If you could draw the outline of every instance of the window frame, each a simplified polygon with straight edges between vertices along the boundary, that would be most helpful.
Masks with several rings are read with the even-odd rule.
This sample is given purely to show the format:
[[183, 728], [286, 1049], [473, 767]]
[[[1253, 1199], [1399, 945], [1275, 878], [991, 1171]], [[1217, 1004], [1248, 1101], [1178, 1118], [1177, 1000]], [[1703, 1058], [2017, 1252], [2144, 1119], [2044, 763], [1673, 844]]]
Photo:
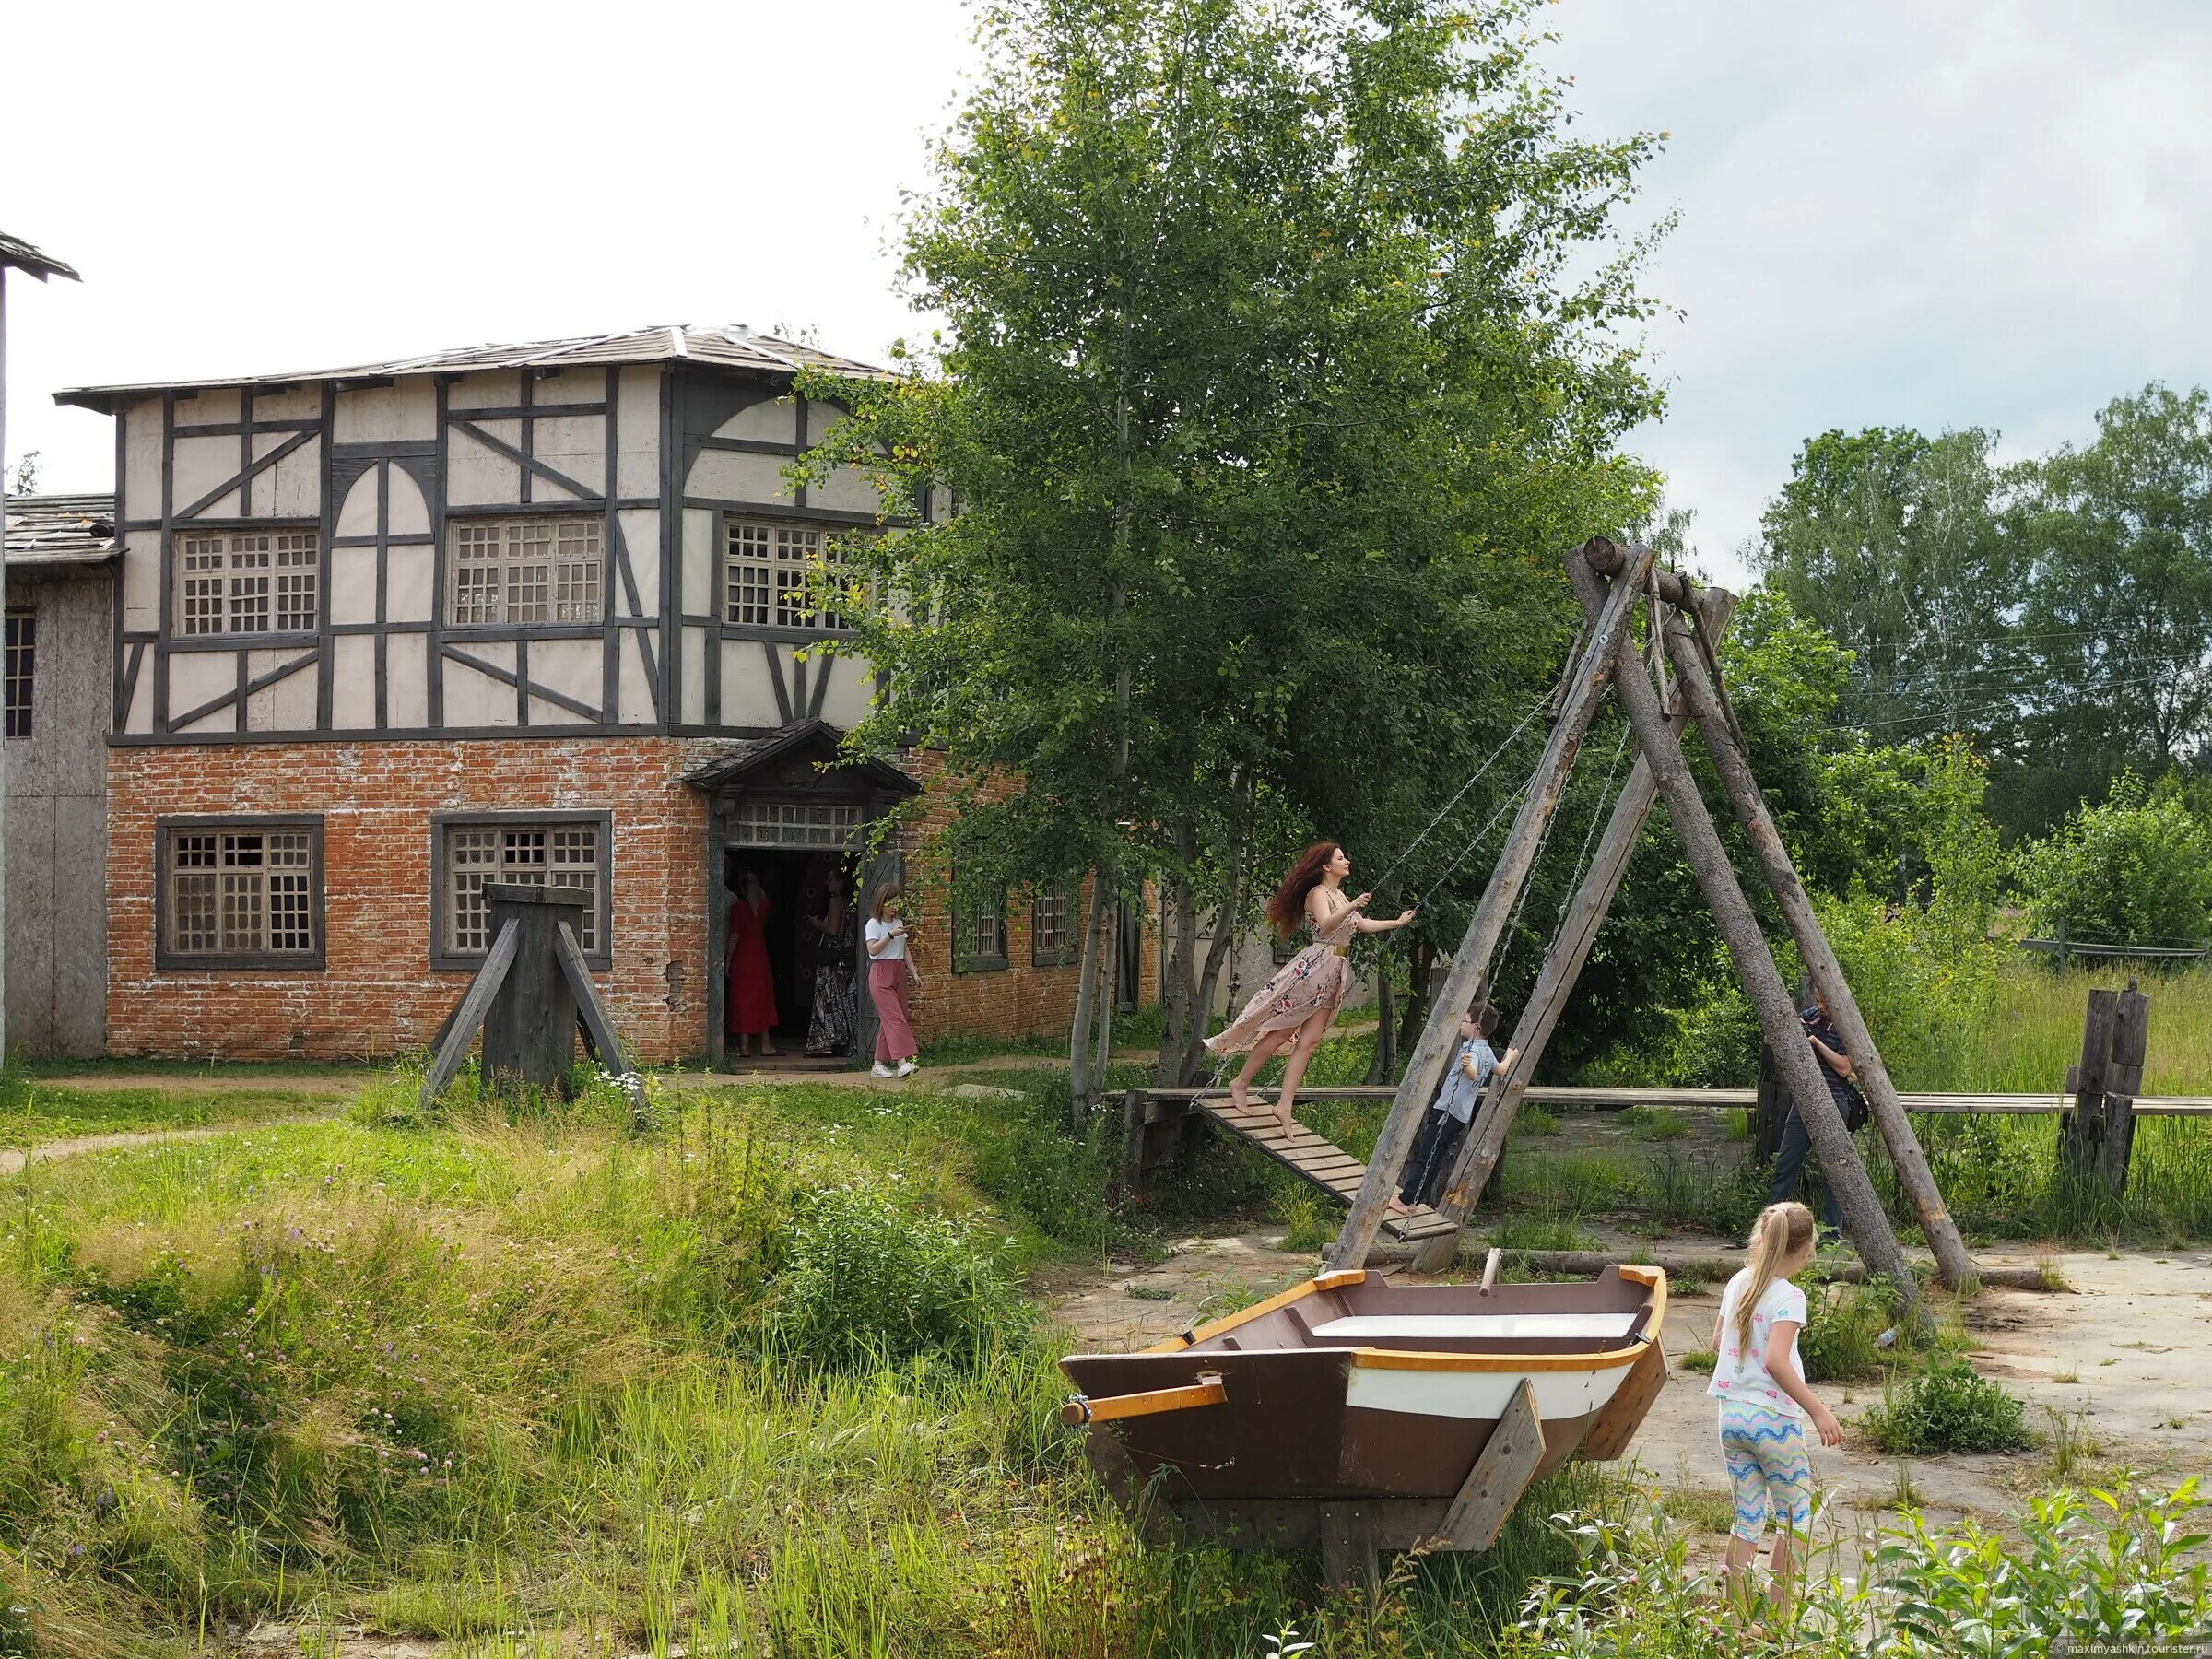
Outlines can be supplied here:
[[794, 590], [779, 586], [780, 574], [786, 566], [780, 545], [773, 542], [764, 558], [747, 562], [766, 565], [767, 587], [756, 603], [765, 608], [767, 620], [741, 620], [733, 614], [734, 541], [740, 528], [764, 532], [772, 538], [786, 535], [810, 535], [817, 537], [816, 555], [826, 554], [838, 541], [865, 528], [842, 520], [829, 521], [726, 508], [719, 515], [715, 596], [715, 613], [724, 637], [804, 641], [846, 640], [858, 632], [852, 617], [826, 611], [819, 621], [784, 620], [786, 603], [782, 594]]
[[[448, 513], [442, 556], [443, 572], [436, 610], [440, 629], [464, 636], [508, 633], [598, 632], [608, 621], [607, 546], [604, 515], [564, 502], [558, 511]], [[541, 562], [547, 569], [543, 601], [548, 615], [543, 619], [515, 621], [509, 613], [513, 568]], [[465, 567], [479, 569], [488, 565], [495, 573], [491, 591], [501, 614], [496, 618], [460, 619], [460, 583]], [[559, 567], [567, 563], [590, 571], [595, 614], [582, 618], [558, 615], [561, 608]], [[559, 555], [564, 526], [588, 532], [593, 545], [589, 559], [564, 559]], [[517, 553], [514, 534], [526, 528], [544, 533], [547, 547], [542, 559]], [[492, 559], [463, 560], [462, 550], [468, 538], [488, 534], [495, 538], [498, 550]]]
[[447, 860], [450, 832], [453, 830], [536, 828], [551, 830], [590, 825], [597, 830], [597, 945], [584, 952], [585, 964], [594, 971], [612, 970], [614, 814], [611, 809], [529, 809], [441, 811], [430, 814], [430, 922], [428, 960], [432, 971], [473, 971], [482, 965], [488, 952], [457, 952], [446, 948], [451, 918]]
[[[1082, 885], [1080, 880], [1041, 888], [1031, 898], [1030, 922], [1030, 963], [1033, 968], [1062, 968], [1080, 963], [1084, 926], [1088, 920], [1088, 911], [1082, 900]], [[1056, 900], [1062, 912], [1058, 929], [1063, 942], [1055, 948], [1047, 949], [1041, 945], [1038, 920], [1040, 905], [1048, 900]]]
[[[194, 646], [312, 640], [320, 632], [325, 597], [323, 537], [319, 526], [294, 523], [239, 526], [182, 525], [173, 532], [170, 641]], [[234, 587], [241, 573], [235, 561], [240, 552], [266, 553], [270, 562], [256, 572], [265, 580], [266, 627], [246, 629], [233, 625], [239, 595]], [[220, 543], [219, 592], [214, 595], [218, 627], [193, 629], [187, 584], [209, 574], [190, 570], [186, 561], [209, 550], [193, 548], [194, 543]], [[305, 570], [312, 577], [307, 619], [301, 626], [278, 627], [286, 572]], [[287, 567], [281, 561], [286, 553], [308, 552], [308, 562]], [[235, 544], [250, 536], [269, 541], [267, 548], [241, 548]], [[287, 547], [286, 541], [305, 544]]]
[[[971, 893], [962, 893], [956, 885], [950, 911], [952, 971], [959, 974], [1004, 971], [1010, 968], [1009, 934], [1006, 896], [1002, 890], [992, 900]], [[997, 926], [997, 951], [971, 951], [970, 935], [979, 918], [978, 910], [987, 904], [994, 908]]]
[[[0, 623], [0, 735], [12, 741], [29, 741], [34, 737], [37, 698], [37, 607], [18, 606], [6, 607]], [[19, 686], [21, 694], [19, 704], [15, 696]]]
[[[156, 867], [154, 936], [156, 971], [324, 971], [327, 963], [326, 887], [324, 816], [296, 814], [239, 815], [165, 815], [156, 818], [154, 846]], [[172, 837], [179, 834], [278, 833], [303, 830], [309, 837], [309, 911], [314, 943], [312, 952], [183, 952], [171, 944], [171, 908], [174, 900]]]

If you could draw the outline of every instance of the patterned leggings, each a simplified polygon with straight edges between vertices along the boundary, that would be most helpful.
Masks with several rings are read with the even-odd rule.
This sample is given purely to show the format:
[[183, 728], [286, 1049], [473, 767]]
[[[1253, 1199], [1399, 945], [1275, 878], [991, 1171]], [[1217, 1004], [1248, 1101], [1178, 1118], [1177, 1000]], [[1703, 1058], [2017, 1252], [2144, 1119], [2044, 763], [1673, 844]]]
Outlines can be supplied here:
[[1733, 1536], [1758, 1546], [1770, 1521], [1801, 1538], [1809, 1535], [1811, 1523], [1811, 1469], [1801, 1420], [1794, 1417], [1734, 1400], [1724, 1400], [1719, 1408], [1719, 1441], [1734, 1488]]

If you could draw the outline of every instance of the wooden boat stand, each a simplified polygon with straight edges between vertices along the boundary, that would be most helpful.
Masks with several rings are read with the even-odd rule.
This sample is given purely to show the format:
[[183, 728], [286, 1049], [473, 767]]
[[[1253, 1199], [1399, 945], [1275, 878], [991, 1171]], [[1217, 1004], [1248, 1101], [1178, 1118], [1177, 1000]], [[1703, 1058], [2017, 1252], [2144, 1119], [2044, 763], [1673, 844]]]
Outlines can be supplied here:
[[1335, 1500], [1291, 1498], [1222, 1500], [1171, 1495], [1163, 1478], [1141, 1485], [1125, 1453], [1110, 1435], [1087, 1434], [1086, 1455], [1147, 1540], [1163, 1542], [1177, 1530], [1225, 1548], [1320, 1551], [1325, 1581], [1334, 1584], [1359, 1583], [1372, 1600], [1380, 1592], [1382, 1552], [1444, 1550], [1479, 1552], [1490, 1548], [1544, 1459], [1546, 1444], [1532, 1385], [1524, 1379], [1456, 1494], [1450, 1500], [1388, 1498]]

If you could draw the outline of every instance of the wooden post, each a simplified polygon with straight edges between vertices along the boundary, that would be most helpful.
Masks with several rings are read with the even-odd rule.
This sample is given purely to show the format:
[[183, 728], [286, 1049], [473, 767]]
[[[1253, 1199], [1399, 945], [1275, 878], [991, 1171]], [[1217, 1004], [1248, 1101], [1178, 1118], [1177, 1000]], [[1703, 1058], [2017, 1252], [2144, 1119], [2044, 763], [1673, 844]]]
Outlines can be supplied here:
[[2067, 939], [2067, 927], [2065, 918], [2062, 915], [2057, 920], [2055, 929], [2056, 959], [2058, 971], [2063, 977], [2068, 962]]
[[1786, 1126], [1787, 1097], [1771, 1048], [1761, 1041], [1755, 1103], [1751, 1111], [1750, 1127], [1754, 1159], [1762, 1166], [1771, 1165], [1779, 1151], [1781, 1139]]
[[[1609, 678], [1641, 582], [1654, 556], [1639, 548], [1623, 582], [1590, 606], [1590, 639], [1582, 657], [1569, 666], [1559, 713], [1499, 859], [1448, 972], [1444, 975], [1329, 1262], [1335, 1269], [1364, 1265], [1418, 1124], [1434, 1094], [1454, 1046], [1461, 1016], [1486, 987], [1496, 946], [1555, 813], [1587, 726]], [[1568, 556], [1569, 570], [1583, 569], [1579, 549]]]
[[[1651, 760], [1663, 798], [1782, 1073], [1806, 1127], [1853, 1241], [1871, 1270], [1892, 1280], [1913, 1324], [1921, 1319], [1917, 1284], [1823, 1078], [1783, 982], [1674, 735], [1668, 730], [1655, 692], [1625, 632], [1617, 636], [1614, 684], [1644, 753]], [[1610, 598], [1641, 581], [1641, 568], [1648, 568], [1649, 550], [1639, 550], [1608, 594], [1604, 580], [1583, 559], [1570, 559], [1569, 572], [1587, 615], [1597, 617]]]
[[1776, 900], [1818, 997], [1835, 1026], [1936, 1262], [1937, 1280], [1947, 1288], [1959, 1289], [1972, 1282], [1975, 1269], [1858, 1005], [1788, 853], [1691, 628], [1679, 616], [1669, 618], [1661, 632], [1682, 697], [1711, 756], [1765, 882]]
[[[1649, 762], [1639, 753], [1616, 803], [1586, 875], [1572, 898], [1506, 1047], [1517, 1055], [1510, 1071], [1492, 1086], [1458, 1155], [1436, 1210], [1462, 1228], [1504, 1159], [1511, 1125], [1575, 985], [1628, 866], [1657, 793]], [[1460, 1242], [1456, 1234], [1432, 1240], [1421, 1247], [1413, 1263], [1418, 1272], [1440, 1272], [1449, 1265]], [[1711, 589], [1700, 600], [1716, 636], [1726, 628], [1735, 600], [1724, 590]], [[1669, 714], [1670, 730], [1681, 731], [1688, 714], [1677, 707]]]
[[2061, 1166], [2072, 1181], [2100, 1189], [2115, 1200], [2124, 1194], [2132, 1151], [2135, 1096], [2138, 1092], [2147, 1043], [2148, 1001], [2132, 979], [2125, 994], [2096, 989], [2089, 993], [2081, 1061], [2067, 1078], [2073, 1103], [2061, 1118], [2058, 1148]]

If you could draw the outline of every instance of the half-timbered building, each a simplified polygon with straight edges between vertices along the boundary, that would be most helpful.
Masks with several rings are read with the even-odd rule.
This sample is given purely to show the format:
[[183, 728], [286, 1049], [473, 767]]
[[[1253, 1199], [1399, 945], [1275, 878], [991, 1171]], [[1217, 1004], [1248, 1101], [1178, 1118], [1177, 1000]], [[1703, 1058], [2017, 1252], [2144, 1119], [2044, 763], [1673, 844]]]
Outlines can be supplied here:
[[[722, 1053], [726, 906], [742, 868], [768, 887], [785, 1047], [803, 1035], [815, 958], [806, 926], [831, 865], [851, 863], [864, 825], [923, 786], [925, 757], [853, 764], [838, 756], [840, 732], [867, 710], [874, 685], [838, 618], [808, 604], [800, 579], [841, 532], [883, 530], [874, 486], [853, 472], [794, 488], [784, 470], [838, 411], [794, 393], [802, 366], [872, 374], [867, 366], [744, 330], [674, 327], [521, 347], [478, 348], [329, 372], [76, 389], [61, 397], [115, 416], [117, 545], [106, 815], [108, 1038], [116, 1053], [322, 1056], [389, 1053], [427, 1042], [486, 948], [485, 882], [547, 880], [589, 891], [583, 947], [624, 1034], [648, 1061]], [[917, 1010], [925, 1029], [1018, 1032], [1064, 1020], [1075, 977], [1065, 896], [959, 912], [924, 891], [918, 953], [932, 980]]]

